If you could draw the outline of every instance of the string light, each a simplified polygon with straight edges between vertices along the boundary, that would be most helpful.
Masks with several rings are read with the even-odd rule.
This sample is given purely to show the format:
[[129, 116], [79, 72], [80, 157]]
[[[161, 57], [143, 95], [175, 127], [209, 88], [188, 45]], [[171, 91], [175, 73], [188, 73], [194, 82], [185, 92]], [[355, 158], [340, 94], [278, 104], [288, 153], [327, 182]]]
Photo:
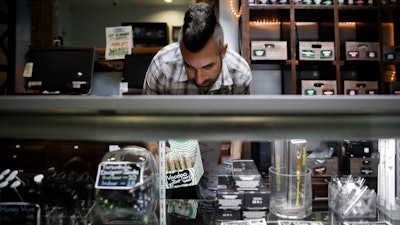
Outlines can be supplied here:
[[279, 20], [275, 19], [268, 20], [266, 19], [262, 19], [260, 20], [250, 21], [250, 23], [249, 21], [250, 25], [279, 25], [282, 23]]
[[233, 0], [230, 0], [230, 8], [233, 15], [237, 18], [241, 17], [243, 11], [242, 9], [242, 5], [240, 6], [239, 11], [240, 12], [236, 12], [236, 10], [234, 8], [233, 4]]

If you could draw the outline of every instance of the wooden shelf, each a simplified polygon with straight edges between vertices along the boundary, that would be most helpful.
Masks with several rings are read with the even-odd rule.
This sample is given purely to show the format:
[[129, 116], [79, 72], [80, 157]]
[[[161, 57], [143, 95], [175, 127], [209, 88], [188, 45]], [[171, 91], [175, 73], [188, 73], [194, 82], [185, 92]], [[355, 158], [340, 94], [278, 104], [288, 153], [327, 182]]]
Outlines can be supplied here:
[[[336, 75], [331, 79], [337, 81], [337, 94], [343, 94], [342, 85], [343, 79], [347, 79], [343, 74], [344, 66], [356, 64], [352, 67], [363, 72], [368, 71], [377, 71], [375, 75], [368, 74], [367, 78], [375, 80], [379, 83], [379, 94], [386, 94], [389, 92], [385, 88], [385, 68], [388, 65], [394, 65], [396, 70], [400, 70], [400, 63], [383, 61], [383, 45], [387, 42], [386, 37], [388, 27], [384, 28], [383, 23], [391, 22], [393, 25], [390, 32], [394, 34], [394, 45], [400, 45], [400, 19], [395, 17], [400, 11], [400, 5], [383, 5], [380, 1], [376, 1], [374, 5], [342, 5], [338, 3], [338, 0], [334, 0], [332, 5], [314, 5], [294, 4], [292, 0], [290, 4], [249, 4], [247, 0], [242, 2], [243, 12], [241, 20], [241, 24], [242, 34], [241, 39], [242, 47], [241, 52], [243, 56], [249, 64], [262, 64], [258, 62], [251, 61], [250, 46], [252, 40], [250, 24], [250, 20], [263, 20], [270, 21], [280, 20], [280, 22], [290, 22], [280, 26], [280, 34], [281, 40], [288, 42], [288, 59], [281, 70], [288, 70], [288, 65], [290, 66], [291, 80], [291, 93], [285, 94], [300, 94], [298, 71], [305, 65], [307, 66], [311, 63], [299, 60], [299, 41], [310, 41], [299, 38], [299, 31], [298, 22], [312, 22], [317, 24], [318, 40], [311, 39], [311, 41], [329, 41], [334, 42], [335, 59], [331, 62], [332, 69]], [[368, 66], [374, 66], [373, 70], [367, 70], [363, 67], [357, 68], [358, 61], [346, 61], [343, 44], [347, 41], [374, 42], [380, 42], [381, 59], [377, 61], [376, 65], [369, 64]], [[347, 37], [343, 28], [338, 25], [343, 22], [354, 22], [355, 41], [353, 37]], [[317, 66], [326, 63], [321, 61], [313, 61]], [[262, 63], [273, 64], [276, 62], [266, 60]], [[363, 75], [357, 78], [362, 79], [367, 77]], [[274, 14], [267, 11], [276, 11]]]

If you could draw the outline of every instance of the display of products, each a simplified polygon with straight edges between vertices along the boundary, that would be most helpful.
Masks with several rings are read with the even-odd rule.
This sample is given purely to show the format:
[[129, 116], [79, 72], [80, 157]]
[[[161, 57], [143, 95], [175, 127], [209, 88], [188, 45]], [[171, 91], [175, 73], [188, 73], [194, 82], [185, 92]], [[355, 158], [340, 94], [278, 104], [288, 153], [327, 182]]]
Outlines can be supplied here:
[[133, 224], [137, 224], [147, 223], [154, 220], [154, 212], [158, 202], [158, 175], [155, 159], [151, 152], [144, 148], [136, 146], [129, 146], [116, 151], [109, 152], [105, 154], [99, 166], [95, 186], [96, 210], [101, 219], [104, 224], [126, 223]]

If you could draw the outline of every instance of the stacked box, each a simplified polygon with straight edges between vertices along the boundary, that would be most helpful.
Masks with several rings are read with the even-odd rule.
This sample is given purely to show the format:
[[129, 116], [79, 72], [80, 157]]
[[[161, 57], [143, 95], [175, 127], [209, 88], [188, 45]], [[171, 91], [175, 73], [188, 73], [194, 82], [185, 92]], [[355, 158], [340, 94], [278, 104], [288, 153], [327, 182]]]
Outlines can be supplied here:
[[393, 62], [400, 62], [400, 46], [390, 46], [387, 45], [383, 46], [383, 59], [384, 61]]
[[244, 192], [242, 191], [236, 190], [235, 187], [232, 175], [219, 175], [218, 178], [218, 186], [217, 191], [218, 205], [220, 209], [227, 210], [227, 209], [232, 210], [238, 210], [242, 209], [243, 202], [244, 198]]
[[329, 158], [307, 158], [307, 167], [311, 169], [312, 171], [312, 175], [315, 176], [331, 176], [335, 174], [338, 174], [338, 157], [331, 157]]
[[347, 95], [374, 95], [378, 94], [378, 82], [376, 81], [353, 81], [345, 80], [344, 83], [344, 94]]
[[261, 176], [258, 169], [255, 164], [253, 160], [235, 160], [233, 161], [232, 162], [232, 170], [235, 187], [238, 190], [253, 190], [258, 191], [260, 186], [260, 180]]
[[379, 42], [354, 42], [346, 41], [345, 43], [346, 55], [346, 60], [371, 60], [376, 61], [380, 60], [380, 46]]
[[231, 221], [240, 220], [241, 218], [241, 211], [239, 210], [227, 210], [217, 209], [214, 213], [213, 215], [214, 221], [218, 222], [225, 221]]
[[[173, 149], [171, 146], [171, 152], [166, 155], [166, 189], [172, 189], [182, 187], [192, 186], [197, 185], [201, 178], [204, 172], [201, 156], [200, 150], [197, 141], [189, 140], [187, 141], [180, 141], [182, 149]], [[190, 152], [189, 157], [186, 156], [188, 155], [184, 155], [180, 152], [184, 152], [186, 153]], [[184, 146], [192, 148], [193, 149], [185, 149]]]
[[387, 86], [389, 90], [389, 94], [394, 95], [400, 95], [400, 82], [398, 81], [396, 82], [390, 82], [386, 83], [386, 87]]
[[301, 81], [302, 89], [302, 95], [335, 95], [337, 94], [336, 89], [337, 84], [335, 80], [303, 80]]
[[355, 158], [347, 156], [343, 156], [343, 166], [344, 174], [350, 174], [354, 176], [370, 176], [374, 177], [378, 176], [378, 172], [379, 158], [369, 158], [371, 157], [365, 158]]
[[244, 200], [243, 209], [248, 210], [267, 210], [269, 206], [270, 189], [269, 191], [269, 189], [265, 184], [261, 177], [260, 183], [260, 187], [258, 191], [244, 191]]
[[299, 58], [300, 60], [325, 61], [332, 61], [335, 59], [334, 48], [334, 43], [332, 42], [317, 42], [303, 41], [299, 41]]
[[227, 210], [228, 214], [224, 216], [225, 214], [217, 212], [217, 218], [227, 220], [232, 216], [234, 217], [238, 215], [235, 211], [241, 212], [239, 213], [245, 219], [266, 218], [267, 212], [269, 205], [270, 192], [259, 172], [253, 160], [232, 160], [232, 175], [218, 175], [218, 185], [217, 194], [219, 210]]
[[252, 41], [251, 44], [251, 59], [254, 60], [287, 60], [288, 56], [287, 55], [287, 42], [285, 41]]

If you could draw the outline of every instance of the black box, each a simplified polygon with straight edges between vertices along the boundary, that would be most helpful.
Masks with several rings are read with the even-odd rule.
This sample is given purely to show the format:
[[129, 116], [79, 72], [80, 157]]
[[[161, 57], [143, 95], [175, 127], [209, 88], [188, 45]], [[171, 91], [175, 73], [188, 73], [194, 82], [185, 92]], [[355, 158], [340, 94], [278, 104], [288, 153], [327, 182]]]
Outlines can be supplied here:
[[230, 175], [219, 175], [218, 178], [218, 186], [217, 193], [218, 205], [220, 209], [224, 209], [224, 210], [228, 209], [233, 210], [241, 210], [243, 205], [244, 197], [244, 193], [245, 192], [236, 190], [234, 187], [233, 177]]
[[232, 160], [233, 170], [233, 177], [235, 184], [235, 188], [238, 190], [259, 190], [261, 177], [260, 173], [254, 161], [252, 160], [234, 160], [233, 162]]
[[270, 190], [268, 189], [262, 179], [260, 189], [257, 191], [244, 191], [244, 202], [243, 209], [246, 210], [266, 210], [269, 208], [270, 194]]
[[241, 211], [239, 210], [225, 210], [217, 209], [213, 215], [214, 219], [214, 221], [221, 221], [236, 220], [240, 220], [241, 218]]

